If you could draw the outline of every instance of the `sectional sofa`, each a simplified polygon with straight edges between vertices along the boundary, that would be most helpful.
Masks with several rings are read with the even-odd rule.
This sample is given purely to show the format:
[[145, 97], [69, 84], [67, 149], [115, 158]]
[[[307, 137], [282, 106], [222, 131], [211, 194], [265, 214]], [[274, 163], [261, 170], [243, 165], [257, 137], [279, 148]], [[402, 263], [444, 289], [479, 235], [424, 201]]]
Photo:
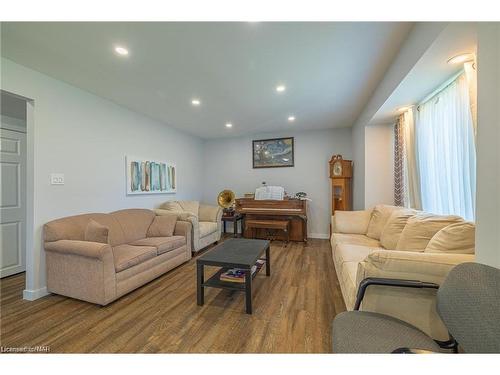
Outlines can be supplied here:
[[[378, 205], [372, 209], [360, 211], [337, 211], [332, 218], [332, 234], [331, 239], [333, 260], [347, 310], [352, 310], [355, 304], [358, 287], [362, 280], [368, 277], [414, 280], [441, 284], [450, 270], [457, 264], [474, 261], [475, 227], [473, 223], [465, 221], [457, 216], [434, 215], [423, 212], [387, 205]], [[435, 290], [373, 285], [368, 287], [360, 310], [373, 311], [390, 315], [413, 324], [435, 339], [446, 340], [449, 336], [436, 311]]]
[[48, 291], [54, 293], [102, 305], [108, 304], [116, 299], [191, 259], [191, 222], [177, 220], [177, 215], [156, 216], [153, 211], [144, 209], [126, 209], [110, 213], [93, 213], [68, 217], [48, 222], [44, 227]]

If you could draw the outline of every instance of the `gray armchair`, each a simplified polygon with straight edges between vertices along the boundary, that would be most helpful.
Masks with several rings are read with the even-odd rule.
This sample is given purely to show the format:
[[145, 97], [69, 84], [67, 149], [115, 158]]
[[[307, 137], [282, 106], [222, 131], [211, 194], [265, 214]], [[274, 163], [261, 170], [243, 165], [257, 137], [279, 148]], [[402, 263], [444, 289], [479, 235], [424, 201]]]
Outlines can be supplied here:
[[222, 209], [216, 206], [201, 204], [197, 201], [169, 201], [162, 204], [155, 212], [158, 215], [165, 215], [174, 213], [178, 215], [178, 220], [185, 221], [189, 221], [192, 225], [192, 235], [191, 237], [192, 251], [197, 252], [211, 244], [220, 240], [221, 236], [221, 225]]
[[463, 263], [452, 269], [441, 286], [413, 280], [403, 280], [372, 278], [363, 280], [359, 287], [355, 309], [359, 307], [369, 285], [382, 285], [403, 288], [428, 288], [437, 289], [437, 307], [438, 313], [450, 333], [450, 340], [442, 342], [433, 339], [417, 328], [401, 320], [382, 314], [364, 311], [354, 311], [344, 312], [336, 316], [333, 322], [333, 353], [408, 353], [455, 352], [461, 351], [469, 353], [500, 353], [500, 269], [476, 263]]

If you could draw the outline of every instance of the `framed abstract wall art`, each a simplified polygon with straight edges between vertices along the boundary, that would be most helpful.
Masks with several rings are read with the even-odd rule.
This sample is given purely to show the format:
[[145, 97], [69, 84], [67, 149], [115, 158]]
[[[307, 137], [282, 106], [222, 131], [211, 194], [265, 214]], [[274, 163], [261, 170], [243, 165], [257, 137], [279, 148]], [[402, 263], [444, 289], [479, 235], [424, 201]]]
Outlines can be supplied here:
[[262, 168], [285, 167], [294, 167], [294, 137], [288, 137], [286, 138], [277, 138], [271, 139], [253, 140], [252, 144], [253, 154], [253, 168]]
[[177, 173], [175, 165], [167, 162], [126, 156], [126, 168], [127, 174], [126, 178], [127, 188], [127, 195], [146, 194], [154, 194], [177, 193]]

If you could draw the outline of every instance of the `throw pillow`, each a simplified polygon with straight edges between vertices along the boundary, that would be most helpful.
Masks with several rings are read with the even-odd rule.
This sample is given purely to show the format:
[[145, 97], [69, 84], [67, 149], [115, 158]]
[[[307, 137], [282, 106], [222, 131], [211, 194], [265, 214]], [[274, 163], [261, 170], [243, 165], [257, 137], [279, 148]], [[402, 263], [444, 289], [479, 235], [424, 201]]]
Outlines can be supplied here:
[[169, 237], [173, 236], [177, 219], [177, 215], [175, 214], [167, 215], [157, 216], [156, 215], [147, 232], [147, 237]]
[[372, 212], [366, 235], [370, 238], [380, 240], [381, 234], [391, 215], [394, 211], [404, 209], [403, 207], [388, 205], [381, 204], [375, 206]]
[[183, 211], [184, 211], [188, 212], [194, 216], [198, 217], [199, 215], [199, 202], [197, 201], [180, 201], [178, 202], [181, 207], [182, 207]]
[[433, 236], [442, 229], [447, 226], [454, 223], [463, 222], [461, 217], [452, 215], [448, 216], [444, 215], [437, 215], [425, 213], [420, 213], [410, 218], [407, 223], [401, 235], [396, 247], [396, 250], [410, 251], [424, 251], [424, 250]]
[[170, 211], [182, 211], [182, 208], [177, 201], [167, 201], [162, 204], [161, 204], [159, 208], [162, 209]]
[[368, 210], [362, 210], [358, 211], [336, 211], [333, 217], [334, 223], [334, 231], [337, 233], [362, 234], [366, 234], [366, 232], [370, 218], [371, 212]]
[[451, 224], [442, 229], [433, 236], [425, 249], [425, 252], [436, 253], [448, 253], [471, 254], [475, 254], [475, 225], [470, 222], [460, 222]]
[[109, 232], [109, 228], [103, 225], [92, 219], [88, 223], [85, 230], [84, 236], [84, 240], [86, 241], [102, 243], [108, 243]]
[[[199, 201], [167, 201], [160, 205], [160, 209], [169, 211], [177, 213], [183, 212], [193, 216], [198, 217], [199, 207]], [[179, 218], [180, 221], [184, 219]]]
[[400, 237], [403, 230], [407, 223], [408, 219], [416, 214], [416, 211], [411, 209], [401, 209], [393, 212], [389, 218], [381, 234], [380, 239], [381, 245], [386, 249], [395, 250]]

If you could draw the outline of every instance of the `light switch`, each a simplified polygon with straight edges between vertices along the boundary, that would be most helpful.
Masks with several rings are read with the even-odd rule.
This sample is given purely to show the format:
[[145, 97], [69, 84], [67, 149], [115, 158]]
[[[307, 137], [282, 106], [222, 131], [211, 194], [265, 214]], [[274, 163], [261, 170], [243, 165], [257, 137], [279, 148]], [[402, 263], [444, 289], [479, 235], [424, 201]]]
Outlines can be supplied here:
[[52, 173], [50, 176], [51, 185], [64, 185], [64, 174], [60, 173]]

